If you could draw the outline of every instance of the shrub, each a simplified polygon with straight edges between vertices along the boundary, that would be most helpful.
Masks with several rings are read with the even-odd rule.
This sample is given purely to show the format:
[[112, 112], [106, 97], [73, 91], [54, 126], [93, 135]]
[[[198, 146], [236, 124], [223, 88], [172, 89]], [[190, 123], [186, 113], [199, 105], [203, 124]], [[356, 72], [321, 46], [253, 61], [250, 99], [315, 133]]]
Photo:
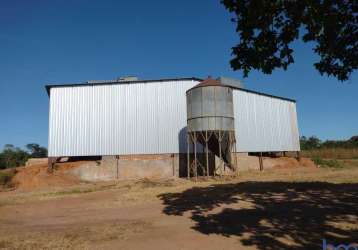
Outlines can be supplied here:
[[312, 158], [312, 159], [317, 166], [322, 167], [337, 168], [341, 168], [342, 166], [342, 164], [336, 160], [325, 160], [319, 157], [316, 157]]
[[16, 169], [10, 169], [12, 170], [5, 171], [1, 171], [0, 174], [0, 186], [9, 187], [11, 186], [11, 181], [12, 179], [15, 175], [17, 173]]

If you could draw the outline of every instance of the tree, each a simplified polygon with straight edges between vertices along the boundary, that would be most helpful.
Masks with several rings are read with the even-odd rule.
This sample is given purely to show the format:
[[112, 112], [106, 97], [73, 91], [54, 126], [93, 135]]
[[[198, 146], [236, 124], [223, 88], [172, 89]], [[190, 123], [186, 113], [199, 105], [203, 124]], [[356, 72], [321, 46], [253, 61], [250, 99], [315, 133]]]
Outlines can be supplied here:
[[320, 139], [314, 136], [309, 137], [308, 139], [304, 136], [303, 135], [300, 139], [300, 141], [301, 149], [304, 150], [317, 149], [321, 147], [321, 143]]
[[[221, 0], [226, 9], [234, 14], [232, 21], [236, 23], [236, 31], [240, 37], [239, 44], [232, 48], [232, 53], [234, 57], [231, 61], [231, 67], [235, 70], [242, 70], [246, 78], [249, 72], [254, 69], [259, 70], [266, 74], [271, 74], [274, 69], [281, 68], [286, 70], [289, 65], [294, 62], [293, 51], [289, 44], [302, 37], [303, 42], [314, 42], [315, 46], [313, 50], [320, 56], [320, 61], [313, 64], [321, 75], [333, 76], [342, 81], [348, 80], [352, 72], [358, 68], [358, 2], [354, 0], [278, 0], [274, 1], [262, 0]], [[304, 32], [303, 36], [300, 32]]]
[[357, 143], [358, 145], [358, 136], [353, 136], [348, 140], [351, 141], [353, 143]]
[[13, 150], [14, 149], [14, 145], [12, 144], [5, 144], [4, 146], [4, 150]]
[[33, 143], [29, 143], [31, 144], [27, 144], [26, 147], [29, 151], [31, 157], [34, 158], [40, 158], [47, 157], [47, 149], [45, 147], [41, 147], [39, 144]]
[[0, 154], [0, 169], [4, 168], [8, 168], [21, 166], [24, 165], [29, 157], [29, 154], [25, 151], [19, 148], [13, 146], [13, 145], [8, 144], [6, 145], [5, 145], [3, 150]]
[[26, 151], [11, 144], [6, 144], [3, 149], [0, 153], [0, 169], [7, 168], [17, 167], [20, 166], [24, 166], [26, 162], [30, 157], [34, 158], [38, 158], [47, 157], [47, 150], [45, 147], [41, 147], [39, 144], [33, 143], [31, 143], [26, 145], [26, 149], [27, 148], [29, 152], [26, 152]]
[[349, 139], [349, 143], [353, 146], [351, 147], [358, 147], [358, 136], [356, 135], [357, 136], [353, 136]]

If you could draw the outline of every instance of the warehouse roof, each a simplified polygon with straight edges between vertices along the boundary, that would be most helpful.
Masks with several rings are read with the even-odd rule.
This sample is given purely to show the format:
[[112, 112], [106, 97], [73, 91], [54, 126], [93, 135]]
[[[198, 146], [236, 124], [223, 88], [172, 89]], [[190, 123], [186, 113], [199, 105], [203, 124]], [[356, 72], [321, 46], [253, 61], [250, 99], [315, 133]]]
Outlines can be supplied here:
[[49, 96], [50, 93], [50, 89], [52, 88], [59, 87], [66, 87], [87, 86], [105, 85], [120, 84], [130, 84], [150, 82], [157, 82], [174, 81], [191, 80], [202, 81], [202, 79], [194, 77], [184, 77], [182, 78], [170, 78], [160, 79], [140, 80], [128, 80], [130, 81], [121, 80], [113, 79], [115, 80], [95, 81], [88, 81], [83, 83], [79, 83], [59, 84], [51, 84], [45, 85], [46, 90]]
[[[116, 80], [94, 81], [89, 81], [82, 83], [57, 84], [51, 84], [45, 85], [46, 90], [49, 96], [50, 96], [50, 90], [51, 88], [62, 87], [70, 87], [91, 86], [102, 85], [123, 84], [134, 84], [138, 83], [155, 82], [157, 82], [176, 81], [191, 80], [203, 82], [204, 80], [200, 78], [194, 77], [184, 77], [182, 78], [169, 78], [161, 79], [139, 80], [130, 80], [128, 81], [124, 80], [120, 80], [114, 79]], [[273, 95], [260, 92], [251, 90], [244, 88], [232, 86], [230, 86], [231, 88], [236, 89], [247, 92], [265, 96], [280, 99], [289, 101], [294, 102], [296, 102], [296, 100], [288, 98]], [[217, 80], [212, 79], [216, 82]]]

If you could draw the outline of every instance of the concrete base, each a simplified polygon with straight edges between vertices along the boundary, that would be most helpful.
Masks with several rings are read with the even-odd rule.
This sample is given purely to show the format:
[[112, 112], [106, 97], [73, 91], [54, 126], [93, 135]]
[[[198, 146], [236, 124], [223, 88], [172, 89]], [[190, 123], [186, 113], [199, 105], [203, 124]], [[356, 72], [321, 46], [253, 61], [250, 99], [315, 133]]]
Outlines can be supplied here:
[[82, 180], [87, 181], [111, 180], [113, 179], [112, 174], [112, 170], [108, 168], [104, 168], [100, 166], [101, 165], [94, 161], [89, 161], [77, 167], [70, 170], [69, 169], [69, 173], [77, 177]]
[[102, 166], [107, 167], [114, 168], [116, 173], [115, 178], [122, 179], [127, 179], [150, 178], [166, 178], [175, 176], [176, 172], [174, 163], [175, 159], [174, 155], [147, 155], [141, 156], [138, 155], [134, 156], [121, 156], [117, 159], [110, 161], [106, 160], [102, 160]]
[[[116, 156], [103, 156], [101, 161], [89, 161], [73, 169], [69, 170], [72, 174], [83, 180], [89, 181], [108, 180], [121, 179], [119, 180], [130, 179], [150, 178], [154, 179], [178, 177], [187, 177], [187, 154], [160, 154], [156, 155], [142, 155]], [[250, 156], [246, 153], [236, 153], [238, 169], [239, 173], [243, 171], [255, 170], [260, 171], [259, 157], [255, 156]], [[298, 162], [293, 158], [275, 158], [263, 157], [263, 169], [268, 169], [279, 165], [283, 166], [289, 164], [294, 165]], [[211, 176], [214, 174], [214, 168], [220, 164], [220, 159], [211, 154], [209, 156], [209, 172]], [[222, 173], [217, 170], [216, 174], [231, 175], [235, 174], [235, 170], [225, 167]], [[204, 154], [198, 154], [197, 158], [200, 162], [202, 166], [206, 168], [206, 158]], [[199, 176], [203, 175], [203, 171], [198, 167], [198, 174]], [[193, 156], [191, 155], [191, 161]]]
[[29, 166], [41, 164], [47, 164], [48, 162], [48, 158], [30, 158], [26, 161], [25, 166]]
[[[237, 153], [237, 162], [239, 170], [239, 172], [243, 171], [256, 170], [260, 171], [259, 157], [257, 156], [250, 156], [246, 154]], [[298, 161], [294, 158], [286, 157], [270, 158], [272, 157], [263, 157], [263, 170], [268, 169], [270, 169], [276, 166], [295, 166], [299, 165]]]
[[153, 179], [177, 177], [179, 176], [179, 155], [169, 154], [165, 154], [161, 155], [144, 155], [122, 156], [103, 156], [99, 165], [94, 162], [89, 162], [71, 170], [71, 173], [83, 180], [89, 181], [122, 179], [130, 179], [151, 178]]
[[[257, 156], [249, 156], [248, 153], [236, 153], [236, 159], [239, 173], [245, 171], [250, 171], [255, 170], [260, 171], [260, 164], [259, 157]], [[285, 157], [281, 158], [280, 157], [276, 158], [266, 157], [262, 157], [263, 163], [263, 170], [267, 169], [271, 169], [276, 166], [296, 166], [298, 165], [298, 161], [294, 158]], [[230, 169], [231, 168], [226, 167], [225, 169], [224, 167], [223, 175], [231, 175], [235, 173]], [[215, 165], [219, 167], [219, 164], [223, 164], [219, 158], [215, 156]], [[216, 174], [221, 174], [218, 170]], [[233, 161], [234, 163], [234, 158]]]

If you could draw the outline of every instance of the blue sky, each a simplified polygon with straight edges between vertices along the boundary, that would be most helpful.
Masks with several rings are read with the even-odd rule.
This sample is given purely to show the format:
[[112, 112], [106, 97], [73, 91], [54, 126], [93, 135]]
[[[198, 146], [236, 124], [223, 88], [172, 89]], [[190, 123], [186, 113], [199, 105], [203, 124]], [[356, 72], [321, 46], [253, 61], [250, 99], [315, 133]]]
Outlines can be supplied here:
[[342, 83], [333, 78], [323, 77], [311, 66], [318, 58], [313, 53], [311, 44], [294, 43], [295, 64], [291, 65], [287, 71], [279, 70], [270, 75], [265, 75], [259, 72], [253, 72], [244, 80], [241, 73], [232, 71], [229, 64], [231, 49], [238, 40], [234, 26], [230, 21], [230, 15], [218, 1], [164, 1], [26, 1], [0, 1], [0, 146], [9, 143], [19, 146], [34, 142], [47, 146], [48, 123], [48, 98], [43, 85], [50, 83], [66, 83], [81, 82], [89, 80], [110, 79], [125, 75], [135, 75], [143, 79], [153, 79], [171, 77], [187, 77], [191, 76], [204, 77], [208, 75], [233, 77], [243, 80], [247, 88], [285, 97], [296, 99], [297, 103], [300, 135], [316, 135], [323, 139], [345, 139], [358, 134], [358, 77], [356, 72], [347, 83]]

